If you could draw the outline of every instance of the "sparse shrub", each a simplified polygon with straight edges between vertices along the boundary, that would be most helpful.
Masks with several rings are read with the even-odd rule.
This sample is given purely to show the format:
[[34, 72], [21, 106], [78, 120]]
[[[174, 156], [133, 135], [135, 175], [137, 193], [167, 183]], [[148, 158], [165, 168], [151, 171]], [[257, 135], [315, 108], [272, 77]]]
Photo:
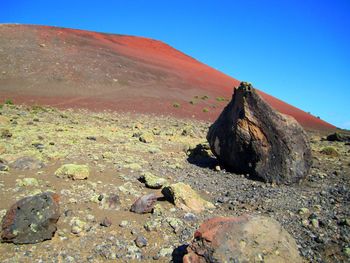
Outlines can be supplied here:
[[209, 96], [205, 95], [201, 97], [202, 100], [206, 100], [209, 99]]
[[196, 104], [195, 103], [195, 102], [196, 101], [192, 100], [188, 102], [192, 105]]
[[198, 99], [200, 97], [197, 95], [193, 97], [196, 99]]
[[320, 152], [323, 154], [330, 156], [332, 156], [337, 157], [339, 154], [337, 150], [333, 147], [332, 146], [328, 146], [323, 148], [322, 148]]
[[176, 102], [174, 104], [173, 102], [173, 107], [176, 108], [180, 108], [180, 104]]
[[215, 99], [219, 102], [222, 102], [227, 100], [223, 97], [218, 97]]
[[48, 112], [48, 110], [42, 106], [38, 105], [33, 105], [31, 108], [31, 109], [34, 113], [41, 112]]
[[9, 105], [14, 105], [13, 101], [11, 100], [13, 99], [6, 99], [4, 103], [4, 104]]
[[3, 107], [3, 104], [0, 104], [0, 109], [4, 108]]
[[209, 109], [208, 108], [204, 108], [203, 111], [205, 113], [209, 112]]

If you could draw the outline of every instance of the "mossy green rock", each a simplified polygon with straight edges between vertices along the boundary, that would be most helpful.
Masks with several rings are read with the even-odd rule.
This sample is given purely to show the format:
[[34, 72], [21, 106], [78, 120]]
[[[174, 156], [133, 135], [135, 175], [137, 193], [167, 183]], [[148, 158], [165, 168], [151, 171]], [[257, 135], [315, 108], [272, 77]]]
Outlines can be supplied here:
[[64, 178], [66, 177], [75, 180], [83, 180], [88, 178], [90, 173], [89, 167], [86, 165], [68, 164], [66, 164], [62, 166], [57, 170], [56, 169], [55, 175], [58, 177]]
[[24, 178], [22, 179], [17, 179], [16, 182], [16, 186], [20, 187], [25, 186], [39, 186], [39, 181], [35, 178]]
[[163, 194], [173, 201], [176, 206], [181, 208], [187, 211], [192, 211], [200, 213], [201, 212], [206, 209], [210, 209], [214, 208], [214, 205], [200, 197], [200, 195], [188, 185], [181, 182], [178, 183], [174, 184], [173, 184], [168, 187], [163, 188]]
[[166, 179], [159, 177], [156, 176], [149, 172], [147, 172], [143, 174], [143, 178], [147, 187], [155, 189], [159, 189], [163, 187], [164, 185], [168, 184], [168, 181]]

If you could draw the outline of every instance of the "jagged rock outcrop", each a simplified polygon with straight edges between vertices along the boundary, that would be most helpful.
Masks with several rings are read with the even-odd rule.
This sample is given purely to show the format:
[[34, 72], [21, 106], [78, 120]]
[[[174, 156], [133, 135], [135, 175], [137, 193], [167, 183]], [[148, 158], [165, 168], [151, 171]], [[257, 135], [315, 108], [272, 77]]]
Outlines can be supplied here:
[[267, 182], [274, 182], [278, 184], [288, 184], [298, 182], [307, 175], [312, 163], [311, 151], [307, 135], [301, 126], [291, 117], [281, 114], [275, 110], [259, 96], [250, 83], [242, 82], [238, 88], [236, 88], [231, 101], [225, 108], [219, 117], [210, 128], [207, 136], [211, 149], [223, 166], [237, 173], [249, 174], [249, 175], [260, 178]]

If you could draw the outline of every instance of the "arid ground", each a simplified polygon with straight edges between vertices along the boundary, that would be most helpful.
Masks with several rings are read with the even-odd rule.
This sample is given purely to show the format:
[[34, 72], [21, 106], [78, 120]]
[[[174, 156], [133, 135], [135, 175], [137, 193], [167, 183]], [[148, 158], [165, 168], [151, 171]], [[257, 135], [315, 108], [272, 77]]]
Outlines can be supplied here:
[[[0, 210], [1, 218], [14, 202], [26, 196], [47, 191], [54, 191], [60, 195], [61, 215], [58, 222], [58, 229], [53, 239], [36, 244], [20, 245], [9, 243], [0, 243], [0, 262], [100, 262], [116, 260], [120, 262], [133, 262], [141, 259], [147, 262], [180, 262], [186, 247], [196, 229], [205, 219], [220, 215], [233, 216], [244, 214], [260, 214], [275, 218], [295, 238], [301, 255], [306, 262], [347, 262], [349, 258], [350, 226], [349, 188], [350, 184], [350, 145], [343, 142], [327, 142], [317, 133], [309, 133], [314, 163], [310, 174], [300, 185], [282, 186], [255, 181], [243, 175], [229, 173], [222, 169], [218, 169], [216, 160], [205, 147], [209, 122], [161, 116], [107, 112], [94, 112], [86, 110], [60, 110], [56, 108], [36, 106], [4, 105], [0, 111], [0, 158], [6, 166], [0, 173]], [[199, 213], [182, 210], [166, 200], [158, 201], [155, 212], [141, 215], [128, 211], [136, 198], [143, 194], [161, 191], [147, 188], [138, 178], [148, 172], [165, 179], [170, 183], [182, 182], [188, 184], [204, 198], [214, 204], [216, 208]], [[55, 171], [63, 164], [86, 164], [90, 169], [90, 176], [85, 180], [73, 180], [55, 176]], [[27, 167], [20, 166], [16, 161], [24, 157], [31, 157]], [[115, 196], [118, 202], [112, 205], [102, 201], [109, 196]], [[147, 239], [145, 246], [136, 246], [134, 240], [139, 237]], [[100, 225], [106, 216], [112, 223], [109, 227]], [[325, 147], [332, 147], [332, 151], [321, 152]]]

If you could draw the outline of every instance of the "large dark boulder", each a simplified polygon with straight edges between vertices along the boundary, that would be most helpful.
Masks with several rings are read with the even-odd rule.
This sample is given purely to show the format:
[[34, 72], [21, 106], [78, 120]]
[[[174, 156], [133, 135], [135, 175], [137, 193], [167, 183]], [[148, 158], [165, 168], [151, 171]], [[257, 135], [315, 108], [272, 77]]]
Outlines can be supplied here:
[[259, 96], [250, 83], [242, 82], [238, 88], [236, 88], [231, 101], [225, 108], [219, 117], [210, 128], [207, 136], [211, 149], [223, 166], [237, 173], [248, 174], [252, 176], [260, 178], [267, 182], [271, 182], [287, 184], [298, 182], [307, 175], [312, 163], [311, 151], [307, 135], [301, 126], [291, 117], [281, 114], [275, 110]]
[[59, 197], [56, 193], [48, 192], [24, 198], [20, 200], [10, 207], [2, 221], [2, 229], [1, 238], [3, 242], [12, 242], [16, 244], [21, 244], [36, 243], [51, 239], [57, 229], [56, 223], [59, 218]]
[[296, 242], [290, 234], [274, 219], [262, 216], [242, 216], [238, 217], [218, 217], [210, 219], [204, 222], [194, 234], [194, 238], [187, 249], [188, 254], [184, 256], [183, 261], [185, 263], [234, 262], [280, 262], [301, 263], [302, 260], [299, 254]]

